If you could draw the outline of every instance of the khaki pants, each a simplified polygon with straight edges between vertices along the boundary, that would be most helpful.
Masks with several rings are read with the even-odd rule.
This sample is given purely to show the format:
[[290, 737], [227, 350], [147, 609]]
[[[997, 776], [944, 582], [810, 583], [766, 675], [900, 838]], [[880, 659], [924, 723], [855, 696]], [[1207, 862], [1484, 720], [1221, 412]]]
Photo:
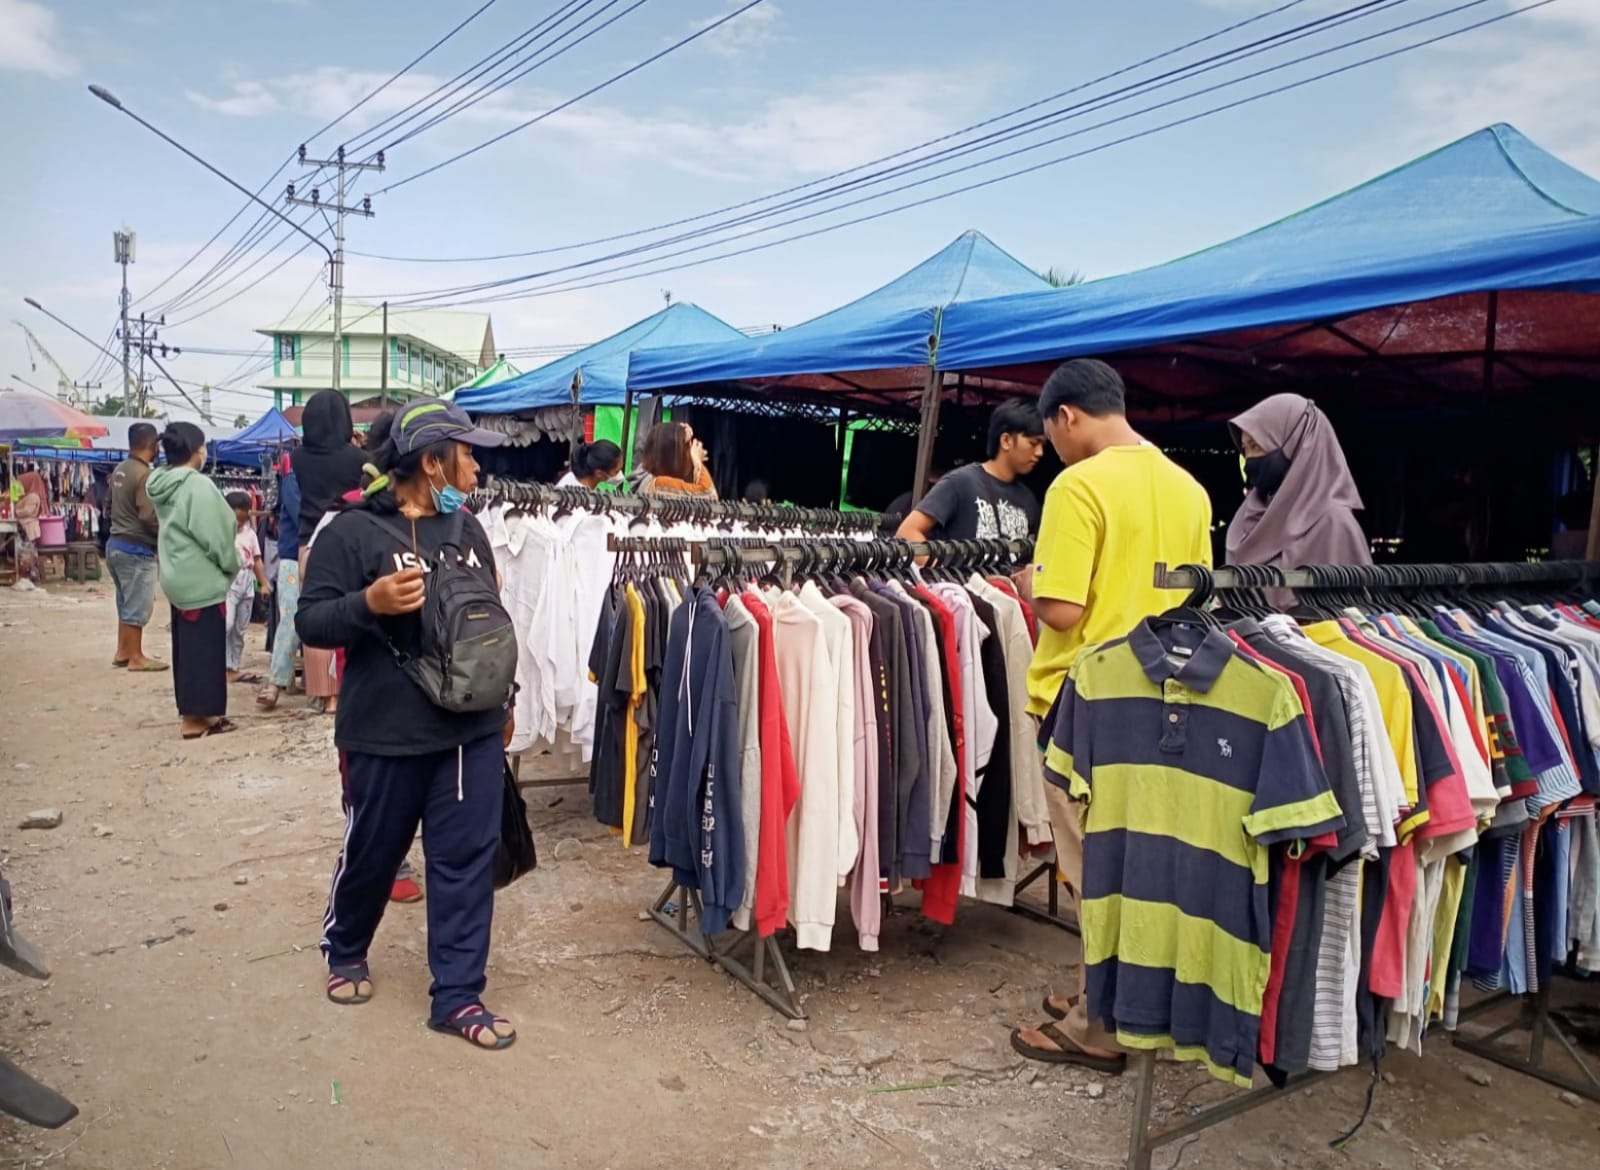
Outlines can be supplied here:
[[[1081, 806], [1054, 783], [1046, 783], [1045, 788], [1060, 877], [1065, 887], [1065, 902], [1081, 927], [1082, 920], [1082, 894], [1084, 859], [1084, 838], [1081, 820]], [[1075, 1044], [1088, 1048], [1121, 1051], [1114, 1034], [1107, 1031], [1098, 1020], [1091, 1020], [1087, 1011], [1086, 979], [1087, 963], [1080, 962], [1073, 992], [1073, 1001], [1067, 1017], [1055, 1026]]]

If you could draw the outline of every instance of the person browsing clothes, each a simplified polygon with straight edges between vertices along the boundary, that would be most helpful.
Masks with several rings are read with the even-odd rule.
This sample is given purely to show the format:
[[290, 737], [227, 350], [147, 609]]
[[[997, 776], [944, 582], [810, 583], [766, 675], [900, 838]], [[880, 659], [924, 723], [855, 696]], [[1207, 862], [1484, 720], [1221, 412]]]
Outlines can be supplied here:
[[1330, 421], [1312, 401], [1296, 394], [1287, 393], [1272, 396], [1232, 420], [1229, 427], [1243, 456], [1247, 492], [1225, 535], [1227, 564], [1263, 564], [1289, 568], [1325, 564], [1371, 564], [1370, 546], [1354, 514], [1364, 506]]
[[1036, 467], [1044, 451], [1044, 427], [1034, 403], [1010, 399], [996, 408], [990, 417], [985, 462], [964, 466], [943, 476], [902, 520], [896, 536], [909, 541], [992, 539], [1026, 539], [1038, 530], [1041, 506], [1031, 490], [1019, 481]]
[[335, 719], [335, 745], [343, 752], [347, 830], [335, 869], [321, 947], [328, 965], [325, 995], [337, 1005], [365, 1004], [375, 991], [367, 959], [399, 866], [421, 824], [428, 887], [428, 961], [433, 978], [429, 1026], [489, 1050], [508, 1047], [517, 1036], [510, 1023], [482, 1005], [494, 905], [493, 862], [499, 838], [503, 790], [503, 749], [512, 731], [511, 692], [484, 710], [452, 710], [437, 704], [403, 664], [427, 653], [420, 616], [430, 580], [455, 548], [455, 569], [497, 589], [493, 552], [481, 525], [463, 506], [478, 477], [472, 446], [498, 446], [506, 436], [477, 428], [459, 406], [437, 399], [420, 399], [404, 405], [394, 420], [387, 447], [371, 453], [383, 476], [370, 485], [362, 502], [341, 511], [318, 537], [309, 555], [296, 623], [304, 644], [346, 654], [341, 700]]

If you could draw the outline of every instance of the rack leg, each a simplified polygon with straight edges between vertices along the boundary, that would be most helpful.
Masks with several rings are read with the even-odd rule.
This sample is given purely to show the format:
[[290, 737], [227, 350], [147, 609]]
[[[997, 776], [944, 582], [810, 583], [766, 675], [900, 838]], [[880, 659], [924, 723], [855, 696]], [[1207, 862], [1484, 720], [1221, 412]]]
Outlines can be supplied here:
[[1154, 1052], [1141, 1052], [1129, 1058], [1137, 1069], [1137, 1081], [1130, 1130], [1130, 1140], [1127, 1170], [1150, 1170], [1153, 1147], [1150, 1143], [1149, 1124], [1153, 1106], [1156, 1061]]
[[[701, 932], [702, 908], [698, 892], [671, 881], [647, 910], [650, 917], [696, 954], [706, 959], [788, 1018], [803, 1019], [805, 1014], [786, 962], [774, 938], [759, 938], [750, 932], [734, 934], [725, 946], [718, 948], [712, 939]], [[749, 966], [735, 956], [735, 951], [748, 942], [754, 948]], [[768, 966], [777, 977], [777, 987], [769, 979]]]
[[[1467, 1037], [1457, 1031], [1453, 1041], [1456, 1047], [1490, 1061], [1600, 1103], [1600, 1074], [1557, 1027], [1552, 1027], [1549, 1015], [1549, 989], [1548, 984], [1533, 996], [1517, 998], [1504, 994], [1497, 995], [1460, 1013], [1463, 1021], [1514, 1004], [1519, 1012], [1510, 1022], [1480, 1037]], [[1574, 1076], [1545, 1066], [1546, 1040], [1554, 1038], [1582, 1076]], [[1524, 1028], [1529, 1034], [1525, 1055], [1500, 1044], [1501, 1039]]]
[[1060, 914], [1060, 884], [1056, 877], [1056, 867], [1052, 861], [1040, 865], [1018, 881], [1014, 891], [1018, 895], [1041, 879], [1045, 881], [1047, 889], [1047, 910], [1042, 910], [1019, 897], [1014, 899], [1012, 911], [1076, 935], [1081, 932], [1076, 921]]

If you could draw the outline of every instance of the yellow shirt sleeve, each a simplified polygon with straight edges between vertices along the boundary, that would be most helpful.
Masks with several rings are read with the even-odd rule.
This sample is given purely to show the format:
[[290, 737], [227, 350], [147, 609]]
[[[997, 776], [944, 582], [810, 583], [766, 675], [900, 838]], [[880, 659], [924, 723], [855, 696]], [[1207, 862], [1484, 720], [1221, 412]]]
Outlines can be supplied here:
[[1104, 515], [1098, 501], [1086, 483], [1069, 471], [1062, 474], [1048, 491], [1041, 519], [1039, 537], [1036, 545], [1033, 592], [1036, 597], [1082, 605], [1087, 603], [1097, 555], [1104, 536]]

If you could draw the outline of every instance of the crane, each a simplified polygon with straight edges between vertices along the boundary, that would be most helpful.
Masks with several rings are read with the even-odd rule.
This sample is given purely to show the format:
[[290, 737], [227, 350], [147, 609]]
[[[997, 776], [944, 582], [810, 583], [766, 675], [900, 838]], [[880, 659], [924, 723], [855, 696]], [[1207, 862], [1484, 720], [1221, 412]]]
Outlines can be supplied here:
[[74, 380], [46, 348], [37, 336], [25, 325], [13, 318], [13, 323], [22, 329], [29, 352], [31, 369], [37, 371], [37, 363], [33, 356], [35, 350], [54, 368], [58, 376], [58, 397], [64, 402], [73, 403], [76, 397], [76, 385]]

